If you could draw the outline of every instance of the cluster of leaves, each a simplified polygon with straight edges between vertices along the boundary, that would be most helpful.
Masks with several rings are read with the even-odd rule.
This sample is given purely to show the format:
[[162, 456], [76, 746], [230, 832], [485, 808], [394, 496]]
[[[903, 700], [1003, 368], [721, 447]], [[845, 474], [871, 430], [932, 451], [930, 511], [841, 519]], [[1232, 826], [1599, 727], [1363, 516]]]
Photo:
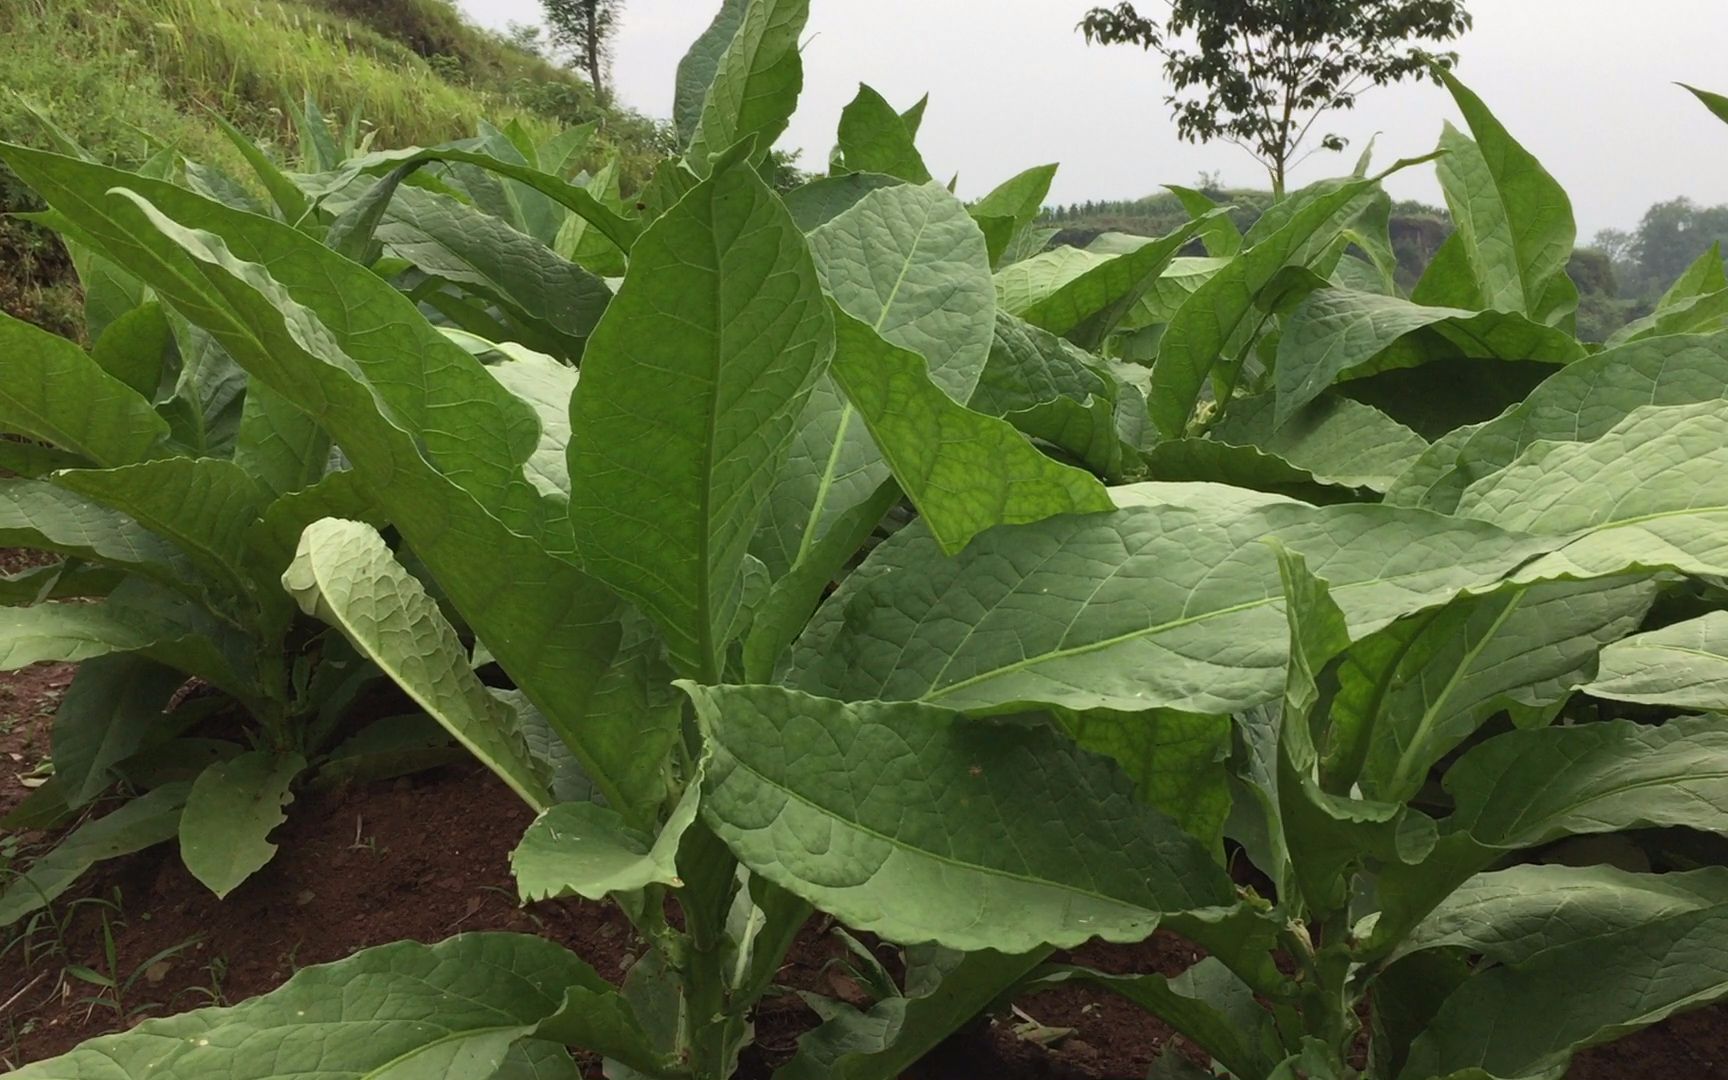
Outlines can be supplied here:
[[[116, 785], [134, 801], [72, 832], [56, 851], [0, 891], [0, 926], [51, 902], [94, 862], [177, 837], [188, 869], [221, 896], [273, 857], [269, 835], [301, 779], [379, 778], [450, 759], [442, 731], [425, 716], [391, 716], [350, 733], [342, 725], [347, 708], [380, 671], [328, 628], [300, 614], [281, 584], [305, 525], [331, 514], [378, 521], [375, 501], [321, 425], [238, 364], [219, 340], [57, 210], [37, 217], [61, 231], [85, 281], [88, 350], [1, 314], [0, 462], [6, 470], [0, 542], [57, 554], [60, 561], [0, 579], [6, 613], [0, 661], [6, 671], [47, 659], [82, 663], [52, 726], [54, 777], [4, 822], [9, 827], [40, 826], [69, 818]], [[334, 132], [310, 100], [298, 117], [307, 149], [304, 173], [282, 173], [236, 130], [228, 129], [276, 203], [261, 205], [232, 177], [164, 150], [136, 176], [195, 205], [214, 198], [242, 212], [283, 221], [335, 248], [361, 253], [459, 316], [497, 294], [524, 297], [537, 312], [512, 334], [573, 356], [594, 315], [541, 303], [555, 289], [590, 279], [551, 248], [618, 253], [578, 225], [559, 235], [569, 215], [550, 200], [512, 203], [499, 175], [484, 169], [566, 172], [593, 134], [582, 127], [536, 147], [518, 129], [490, 130], [450, 150], [482, 163], [430, 186], [397, 192], [406, 171], [373, 185], [346, 168], [367, 146], [356, 125]], [[463, 270], [467, 248], [476, 244], [527, 262], [498, 269], [501, 281]], [[589, 204], [618, 204], [616, 163], [574, 187]], [[472, 236], [454, 210], [489, 194], [497, 201], [490, 234]], [[41, 125], [65, 156], [85, 161], [81, 148], [44, 117]], [[184, 702], [188, 679], [222, 692]]]
[[[867, 87], [844, 109], [831, 173], [778, 195], [762, 178], [797, 98], [807, 0], [733, 0], [680, 65], [676, 117], [684, 147], [625, 208], [604, 183], [561, 180], [554, 152], [511, 140], [369, 154], [273, 185], [277, 216], [64, 155], [0, 146], [72, 234], [210, 337], [247, 376], [330, 437], [369, 514], [332, 514], [305, 527], [280, 583], [540, 811], [512, 860], [523, 897], [611, 897], [645, 946], [619, 988], [551, 941], [497, 932], [369, 949], [244, 1004], [153, 1021], [20, 1071], [20, 1079], [304, 1074], [577, 1077], [568, 1045], [604, 1054], [609, 1076], [729, 1077], [794, 935], [814, 909], [906, 948], [902, 982], [878, 972], [868, 1010], [812, 997], [823, 1019], [778, 1075], [888, 1080], [978, 1011], [1021, 987], [1085, 980], [1147, 1006], [1212, 1056], [1212, 1073], [1168, 1054], [1156, 1076], [1358, 1077], [1361, 1004], [1373, 999], [1367, 1075], [1389, 1080], [1558, 1077], [1575, 1051], [1728, 994], [1728, 880], [1717, 867], [1663, 874], [1533, 863], [1524, 855], [1571, 836], [1662, 826], [1728, 835], [1720, 580], [1728, 573], [1728, 347], [1716, 265], [1610, 348], [1593, 352], [1570, 334], [1572, 221], [1563, 192], [1466, 89], [1448, 80], [1471, 134], [1446, 129], [1437, 165], [1458, 230], [1408, 299], [1393, 286], [1380, 177], [1359, 174], [1292, 193], [1242, 232], [1201, 196], [1173, 234], [1046, 252], [1034, 222], [1054, 170], [1032, 168], [968, 207], [932, 178], [915, 141], [923, 104], [901, 113]], [[1111, 974], [1045, 963], [1057, 947], [1142, 940], [1158, 926], [1187, 935], [1208, 957], [1181, 975]], [[1264, 886], [1233, 885], [1225, 852], [1251, 860]], [[512, 688], [489, 689], [475, 664], [498, 664]]]

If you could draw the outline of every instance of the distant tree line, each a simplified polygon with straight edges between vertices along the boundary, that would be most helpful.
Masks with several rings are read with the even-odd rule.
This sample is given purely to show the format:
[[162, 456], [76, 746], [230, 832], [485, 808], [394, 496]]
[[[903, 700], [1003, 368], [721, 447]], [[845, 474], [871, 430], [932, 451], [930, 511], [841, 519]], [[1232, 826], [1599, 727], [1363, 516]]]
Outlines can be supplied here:
[[[1585, 340], [1603, 340], [1622, 325], [1648, 314], [1666, 290], [1714, 244], [1728, 252], [1728, 205], [1702, 207], [1686, 197], [1653, 204], [1633, 230], [1607, 229], [1597, 233], [1590, 244], [1575, 250], [1568, 271], [1579, 288], [1578, 334]], [[1163, 192], [1137, 199], [1091, 200], [1045, 207], [1042, 223], [1057, 230], [1051, 243], [1084, 247], [1105, 231], [1152, 236], [1169, 234], [1187, 220], [1188, 214], [1174, 194]], [[1415, 283], [1452, 228], [1447, 210], [1410, 199], [1394, 203], [1389, 235], [1398, 261], [1398, 283], [1407, 290]], [[1241, 230], [1248, 229], [1273, 200], [1270, 190], [1222, 188], [1208, 175], [1196, 185], [1219, 204], [1232, 206], [1231, 216]]]

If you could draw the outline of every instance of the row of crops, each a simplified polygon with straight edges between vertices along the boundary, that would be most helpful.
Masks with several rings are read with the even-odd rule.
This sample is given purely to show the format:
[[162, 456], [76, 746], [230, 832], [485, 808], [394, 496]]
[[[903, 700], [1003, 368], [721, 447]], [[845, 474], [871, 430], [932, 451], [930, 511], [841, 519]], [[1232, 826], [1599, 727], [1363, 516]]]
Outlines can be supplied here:
[[[435, 148], [361, 153], [309, 122], [305, 161], [293, 172], [252, 151], [245, 182], [166, 152], [137, 174], [103, 167], [45, 125], [56, 150], [0, 145], [74, 254], [88, 297], [90, 349], [0, 318], [0, 543], [58, 553], [59, 561], [0, 580], [0, 656], [8, 670], [48, 659], [82, 662], [53, 730], [54, 774], [11, 823], [52, 823], [119, 786], [131, 799], [82, 825], [0, 891], [0, 924], [44, 910], [96, 861], [174, 839], [187, 869], [220, 897], [265, 865], [291, 793], [320, 776], [411, 758], [419, 730], [384, 720], [349, 738], [343, 720], [369, 684], [389, 679], [538, 813], [512, 858], [522, 898], [612, 899], [644, 945], [620, 988], [550, 940], [489, 931], [368, 949], [245, 1003], [153, 1020], [17, 1072], [18, 1078], [578, 1077], [568, 1046], [601, 1053], [616, 1078], [730, 1076], [794, 936], [815, 911], [904, 947], [904, 980], [869, 1008], [829, 1001], [780, 1078], [890, 1079], [983, 1009], [1023, 989], [1079, 983], [1138, 1002], [1206, 1052], [1213, 1068], [1167, 1053], [1155, 1076], [1404, 1080], [1561, 1077], [1574, 1052], [1728, 995], [1728, 868], [1713, 857], [1657, 873], [1535, 859], [1558, 840], [1593, 834], [1728, 834], [1728, 281], [1714, 252], [1603, 348], [1574, 338], [1573, 221], [1565, 192], [1465, 86], [1445, 75], [1462, 120], [1428, 157], [1313, 185], [1278, 202], [1245, 233], [1196, 195], [1177, 233], [1049, 250], [1036, 222], [1055, 168], [1031, 168], [968, 206], [933, 178], [915, 144], [922, 108], [902, 114], [866, 87], [842, 114], [830, 174], [780, 195], [762, 177], [798, 96], [806, 0], [729, 2], [679, 67], [676, 117], [685, 151], [626, 200], [612, 168], [570, 177], [590, 132], [536, 142], [514, 127]], [[1434, 168], [1457, 228], [1410, 297], [1394, 286], [1385, 175]], [[1186, 936], [1207, 956], [1181, 975], [1109, 974], [1050, 961], [1058, 948], [1146, 939], [1157, 927]], [[247, 719], [213, 740], [197, 706], [224, 701]], [[180, 704], [189, 678], [222, 692]]]

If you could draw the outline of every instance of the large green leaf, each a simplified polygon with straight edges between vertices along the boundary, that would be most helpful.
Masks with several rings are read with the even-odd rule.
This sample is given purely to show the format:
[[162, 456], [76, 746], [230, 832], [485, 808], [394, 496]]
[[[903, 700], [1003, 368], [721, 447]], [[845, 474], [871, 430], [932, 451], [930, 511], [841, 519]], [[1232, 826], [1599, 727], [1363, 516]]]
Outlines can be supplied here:
[[1579, 360], [1544, 380], [1521, 402], [1500, 417], [1434, 446], [1387, 492], [1387, 501], [1395, 505], [1424, 506], [1444, 512], [1454, 511], [1464, 490], [1472, 483], [1504, 467], [1535, 441], [1590, 441], [1601, 437], [1639, 406], [1676, 405], [1728, 398], [1728, 334], [1705, 336], [1680, 336], [1638, 341]]
[[1728, 538], [1721, 529], [1728, 516], [1728, 403], [1719, 402], [1640, 408], [1595, 442], [1541, 442], [1532, 445], [1506, 468], [1470, 486], [1461, 497], [1458, 513], [1520, 531], [1573, 537], [1563, 548], [1519, 570], [1518, 579], [1528, 581], [1563, 575], [1590, 576], [1636, 567], [1672, 569], [1687, 573], [1719, 574], [1728, 569]]
[[327, 518], [306, 529], [295, 560], [281, 582], [306, 612], [338, 626], [358, 650], [384, 671], [432, 717], [537, 811], [548, 804], [547, 782], [531, 758], [506, 706], [490, 694], [474, 673], [459, 638], [423, 586], [397, 562], [379, 534], [368, 525]]
[[921, 513], [934, 536], [951, 553], [961, 549], [979, 532], [998, 525], [1032, 522], [1060, 514], [1109, 511], [1114, 507], [1103, 485], [1086, 472], [1062, 464], [1038, 451], [1007, 422], [969, 409], [947, 396], [930, 378], [925, 360], [919, 354], [895, 346], [835, 305], [836, 349], [832, 372], [888, 462], [897, 481]]
[[461, 934], [436, 945], [402, 942], [371, 948], [335, 963], [305, 968], [272, 992], [231, 1007], [207, 1009], [147, 1021], [129, 1031], [93, 1040], [64, 1056], [32, 1065], [16, 1073], [20, 1080], [207, 1080], [215, 1075], [238, 1080], [287, 1080], [312, 1073], [335, 1080], [424, 1080], [460, 1076], [489, 1077], [504, 1063], [513, 1043], [534, 1034], [565, 1007], [595, 1004], [588, 1017], [599, 1022], [601, 1010], [627, 1016], [627, 1007], [593, 970], [561, 946], [537, 937], [499, 933]]
[[1448, 126], [1440, 144], [1445, 153], [1436, 166], [1465, 257], [1477, 283], [1484, 308], [1523, 313], [1546, 323], [1556, 314], [1554, 288], [1561, 281], [1577, 235], [1570, 202], [1560, 184], [1496, 120], [1479, 98], [1448, 72], [1440, 72], [1475, 137], [1473, 142]]
[[1500, 963], [1521, 964], [1543, 953], [1686, 912], [1728, 904], [1728, 868], [1711, 866], [1685, 872], [1635, 873], [1605, 865], [1581, 866], [1526, 864], [1475, 876], [1446, 898], [1399, 947], [1400, 956], [1427, 949], [1456, 947]]
[[1597, 697], [1681, 708], [1728, 712], [1728, 612], [1712, 611], [1706, 615], [1618, 641], [1603, 650], [1596, 679], [1580, 689]]
[[1073, 748], [1046, 727], [982, 724], [928, 705], [872, 702], [852, 705], [773, 687], [700, 687], [684, 684], [695, 703], [711, 748], [702, 808], [704, 818], [749, 868], [856, 927], [905, 943], [931, 941], [953, 948], [1023, 952], [1044, 944], [1073, 945], [1091, 937], [1134, 942], [1146, 936], [1165, 912], [1227, 906], [1235, 896], [1227, 877], [1205, 848], [1135, 796], [1132, 783], [1102, 759]]
[[1585, 348], [1568, 334], [1516, 313], [1419, 306], [1401, 298], [1346, 289], [1328, 288], [1311, 293], [1288, 319], [1279, 342], [1275, 372], [1278, 421], [1280, 425], [1337, 381], [1395, 367], [1414, 366], [1437, 354], [1567, 363], [1585, 356]]
[[1444, 1002], [1433, 1021], [1414, 1043], [1399, 1080], [1460, 1076], [1473, 1080], [1551, 1077], [1562, 1075], [1574, 1051], [1616, 1039], [1675, 1014], [1728, 996], [1728, 974], [1720, 960], [1728, 948], [1728, 903], [1647, 920], [1614, 933], [1558, 947], [1520, 964], [1502, 966], [1470, 980]]
[[1333, 715], [1330, 784], [1338, 791], [1358, 783], [1367, 797], [1402, 803], [1418, 793], [1433, 765], [1468, 737], [1493, 713], [1510, 707], [1535, 708], [1555, 704], [1591, 675], [1598, 649], [1635, 629], [1655, 596], [1654, 584], [1644, 579], [1611, 577], [1602, 580], [1545, 582], [1457, 600], [1445, 607], [1406, 618], [1352, 646], [1341, 665]]
[[114, 653], [143, 650], [179, 636], [180, 627], [136, 618], [134, 613], [116, 610], [107, 603], [88, 604], [76, 601], [66, 601], [0, 608], [0, 671], [16, 670], [41, 661], [78, 662]]
[[[809, 235], [810, 246], [825, 287], [843, 312], [875, 330], [889, 344], [918, 353], [928, 363], [930, 379], [955, 401], [966, 402], [979, 382], [993, 341], [994, 306], [984, 237], [959, 201], [938, 184], [877, 188]], [[867, 502], [891, 473], [854, 407], [830, 378], [817, 383], [797, 424], [793, 445], [778, 476], [754, 551], [777, 578], [799, 563], [852, 509]]]
[[[384, 175], [406, 166], [432, 162], [447, 162], [467, 176], [471, 195], [481, 178], [489, 179], [497, 189], [497, 200], [476, 197], [476, 204], [507, 221], [518, 221], [521, 215], [515, 208], [521, 200], [501, 183], [515, 184], [586, 219], [620, 249], [627, 252], [641, 229], [638, 224], [608, 207], [582, 186], [525, 164], [519, 152], [509, 148], [508, 140], [499, 140], [477, 149], [475, 140], [426, 149], [414, 148], [375, 152], [349, 159], [340, 171], [328, 175], [309, 190], [322, 197], [347, 186], [358, 175]], [[543, 243], [551, 242], [552, 236], [539, 237]], [[499, 157], [488, 151], [495, 149], [507, 157]]]
[[52, 735], [52, 757], [66, 805], [78, 808], [90, 802], [112, 783], [112, 768], [144, 746], [150, 738], [173, 694], [186, 682], [185, 674], [136, 655], [94, 657], [81, 664], [56, 711]]
[[1369, 948], [1385, 952], [1456, 888], [1507, 852], [1537, 846], [1563, 837], [1650, 827], [1683, 827], [1728, 834], [1728, 733], [1714, 717], [1676, 719], [1656, 728], [1618, 721], [1507, 732], [1472, 749], [1448, 770], [1444, 782], [1454, 801], [1454, 813], [1442, 822], [1440, 836], [1431, 855], [1416, 865], [1389, 867], [1381, 877], [1380, 894], [1384, 908]]
[[[795, 652], [796, 686], [845, 699], [920, 699], [959, 709], [1006, 711], [1026, 702], [1138, 711], [1158, 706], [1205, 714], [1229, 713], [1272, 699], [1281, 687], [1288, 645], [1276, 559], [1260, 538], [1276, 536], [1325, 576], [1358, 637], [1404, 614], [1444, 602], [1460, 591], [1489, 585], [1545, 546], [1479, 523], [1367, 506], [1312, 507], [1287, 501], [1255, 506], [1233, 491], [1234, 508], [1150, 498], [1107, 514], [1063, 517], [982, 534], [958, 557], [947, 558], [927, 531], [914, 524], [886, 542], [836, 592]], [[1121, 504], [1135, 489], [1117, 489]]]
[[182, 860], [190, 872], [221, 899], [270, 860], [278, 848], [265, 838], [286, 819], [282, 809], [293, 798], [288, 788], [307, 765], [298, 753], [279, 754], [266, 750], [254, 750], [208, 766], [194, 780], [180, 819], [179, 837]]
[[[6, 146], [0, 154], [48, 199], [100, 237], [109, 255], [157, 283], [166, 299], [219, 334], [226, 349], [339, 438], [362, 480], [500, 662], [542, 710], [616, 808], [634, 820], [663, 798], [662, 779], [640, 763], [675, 738], [675, 726], [645, 724], [641, 716], [595, 718], [586, 713], [619, 641], [616, 600], [607, 589], [553, 553], [569, 543], [546, 524], [558, 520], [521, 470], [539, 440], [534, 412], [425, 321], [408, 298], [374, 275], [284, 225], [224, 208], [185, 192], [72, 160]], [[152, 199], [215, 233], [188, 229], [126, 197], [105, 194], [122, 185], [142, 186]]]
[[[137, 851], [172, 838], [176, 833], [182, 807], [190, 785], [183, 782], [163, 785], [74, 830], [46, 854], [34, 860], [23, 874], [11, 880], [0, 894], [0, 926], [5, 926], [53, 902], [96, 862]], [[36, 1072], [37, 1077], [55, 1075], [45, 1070]]]
[[1239, 341], [1244, 335], [1253, 336], [1252, 324], [1265, 292], [1287, 265], [1300, 265], [1331, 243], [1359, 209], [1361, 197], [1377, 187], [1379, 179], [1333, 182], [1296, 206], [1281, 226], [1228, 263], [1193, 292], [1172, 317], [1153, 364], [1153, 392], [1148, 396], [1152, 416], [1160, 431], [1170, 438], [1182, 433], [1215, 366], [1240, 364], [1242, 358], [1225, 355], [1231, 347], [1246, 348], [1252, 341]]
[[329, 435], [308, 415], [264, 383], [259, 381], [248, 385], [232, 461], [251, 476], [274, 497], [308, 488], [324, 476], [330, 461], [331, 440]]
[[1281, 421], [1276, 419], [1276, 407], [1283, 399], [1274, 395], [1265, 394], [1233, 400], [1224, 418], [1209, 431], [1210, 438], [1226, 444], [1255, 447], [1305, 471], [1320, 483], [1385, 491], [1426, 451], [1429, 445], [1419, 434], [1371, 406], [1334, 394], [1323, 395]]
[[530, 826], [511, 856], [512, 869], [523, 902], [575, 895], [596, 901], [614, 893], [636, 891], [652, 884], [681, 885], [675, 860], [681, 839], [695, 819], [699, 800], [700, 783], [692, 783], [656, 836], [651, 837], [629, 827], [614, 811], [591, 802], [560, 803], [543, 811]]
[[800, 230], [746, 161], [724, 163], [638, 240], [626, 280], [592, 338], [571, 406], [571, 515], [584, 567], [636, 602], [661, 627], [674, 663], [687, 673], [717, 681], [725, 641], [740, 608], [746, 551], [813, 384], [832, 355], [832, 322]]
[[104, 467], [126, 465], [159, 454], [170, 430], [146, 398], [109, 373], [74, 343], [0, 313], [0, 430], [44, 440]]
[[839, 124], [838, 143], [846, 171], [891, 175], [918, 185], [928, 183], [933, 178], [914, 145], [913, 133], [897, 111], [877, 91], [861, 83], [857, 95], [843, 110]]
[[784, 130], [795, 107], [803, 82], [799, 39], [808, 17], [809, 0], [749, 0], [738, 25], [717, 64], [684, 160], [700, 175], [708, 175], [711, 160], [745, 139], [754, 138], [754, 156], [763, 158]]

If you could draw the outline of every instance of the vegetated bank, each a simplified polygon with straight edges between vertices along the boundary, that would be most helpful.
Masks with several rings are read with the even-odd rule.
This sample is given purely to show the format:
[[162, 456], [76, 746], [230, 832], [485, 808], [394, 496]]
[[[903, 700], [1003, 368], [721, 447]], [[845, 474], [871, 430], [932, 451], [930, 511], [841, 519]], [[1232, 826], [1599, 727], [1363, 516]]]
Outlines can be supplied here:
[[[640, 184], [666, 148], [657, 123], [598, 101], [581, 76], [516, 48], [505, 38], [470, 23], [445, 0], [15, 0], [0, 6], [0, 88], [0, 138], [35, 142], [41, 135], [25, 106], [38, 108], [99, 159], [136, 168], [163, 146], [245, 177], [244, 162], [213, 118], [219, 114], [285, 163], [300, 152], [295, 110], [309, 95], [339, 129], [354, 121], [359, 132], [382, 146], [425, 145], [471, 135], [482, 121], [502, 126], [515, 119], [537, 136], [594, 120], [601, 130], [591, 165], [616, 150], [628, 184]], [[78, 300], [63, 249], [48, 233], [18, 219], [0, 218], [0, 310], [75, 334]], [[38, 208], [28, 192], [0, 168], [0, 214]]]

